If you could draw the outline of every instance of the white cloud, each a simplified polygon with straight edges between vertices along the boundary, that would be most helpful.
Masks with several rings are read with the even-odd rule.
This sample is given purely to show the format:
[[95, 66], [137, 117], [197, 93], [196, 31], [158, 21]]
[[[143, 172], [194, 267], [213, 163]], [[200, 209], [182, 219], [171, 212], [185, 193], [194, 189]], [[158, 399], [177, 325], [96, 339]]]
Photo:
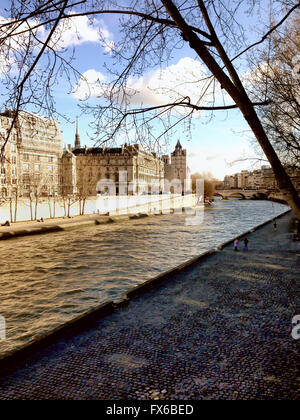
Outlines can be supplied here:
[[[49, 46], [58, 51], [64, 48], [81, 45], [85, 43], [90, 42], [101, 44], [106, 52], [110, 53], [114, 46], [113, 35], [107, 28], [102, 20], [93, 19], [91, 20], [86, 16], [79, 16], [77, 17], [69, 18], [62, 21], [54, 33], [50, 42]], [[0, 72], [4, 72], [8, 70], [7, 62], [10, 66], [12, 63], [16, 64], [16, 58], [12, 58], [12, 53], [16, 56], [19, 52], [26, 51], [28, 46], [38, 51], [47, 37], [49, 33], [42, 24], [35, 29], [32, 29], [41, 23], [38, 20], [32, 19], [25, 21], [21, 25], [13, 24], [11, 19], [0, 16], [0, 38], [5, 40], [0, 47]], [[6, 34], [10, 35], [6, 38]]]
[[[170, 66], [163, 69], [150, 72], [138, 78], [130, 77], [127, 83], [127, 92], [131, 95], [128, 99], [131, 106], [139, 106], [144, 105], [148, 106], [159, 105], [181, 100], [186, 97], [190, 98], [191, 103], [204, 105], [212, 101], [213, 97], [213, 86], [208, 86], [207, 80], [202, 80], [206, 78], [206, 69], [200, 62], [189, 57], [185, 57], [176, 64]], [[102, 75], [94, 70], [88, 70], [75, 88], [73, 95], [76, 99], [84, 100], [90, 98], [100, 97], [107, 89], [108, 85], [103, 86]], [[101, 75], [99, 78], [95, 77], [96, 74]]]
[[79, 82], [74, 89], [72, 94], [75, 99], [82, 100], [86, 100], [92, 97], [95, 98], [103, 95], [106, 89], [105, 85], [106, 79], [104, 75], [100, 72], [95, 71], [97, 70], [90, 69], [83, 74]]
[[102, 20], [90, 19], [86, 16], [78, 16], [71, 18], [65, 19], [59, 26], [53, 37], [52, 44], [57, 49], [66, 48], [70, 46], [82, 45], [83, 43], [90, 42], [98, 43], [102, 44], [106, 52], [110, 52], [113, 45], [113, 36], [107, 28]]

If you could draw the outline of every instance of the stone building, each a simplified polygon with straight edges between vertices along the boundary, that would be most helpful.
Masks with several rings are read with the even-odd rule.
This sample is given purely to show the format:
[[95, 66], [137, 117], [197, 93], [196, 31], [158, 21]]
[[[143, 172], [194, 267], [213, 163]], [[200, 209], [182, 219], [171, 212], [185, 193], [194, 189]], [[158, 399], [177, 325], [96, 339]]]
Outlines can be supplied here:
[[238, 185], [238, 176], [236, 173], [235, 175], [231, 175], [225, 176], [224, 181], [224, 189], [236, 189]]
[[179, 140], [178, 141], [174, 151], [171, 155], [171, 161], [169, 156], [165, 155], [162, 157], [164, 164], [165, 177], [168, 181], [172, 182], [173, 180], [178, 179], [181, 181], [182, 186], [184, 186], [184, 183], [189, 181], [191, 177], [190, 170], [187, 163], [187, 153], [186, 149], [183, 149], [181, 144]]
[[[110, 147], [94, 148], [82, 147], [79, 133], [77, 120], [74, 149], [69, 145], [67, 149], [63, 148], [62, 132], [57, 122], [31, 113], [21, 111], [18, 115], [14, 128], [5, 147], [0, 169], [0, 193], [2, 197], [16, 196], [31, 197], [40, 197], [76, 195], [83, 198], [95, 195], [103, 188], [96, 185], [102, 180], [106, 180], [107, 185], [114, 184], [116, 195], [141, 194], [148, 192], [161, 193], [165, 187], [165, 178], [171, 181], [175, 178], [180, 180], [183, 186], [185, 180], [190, 178], [189, 170], [187, 166], [187, 154], [178, 140], [175, 150], [171, 156], [171, 163], [169, 156], [161, 158], [154, 153], [148, 153], [142, 150], [139, 145], [124, 145], [120, 147]], [[0, 116], [0, 146], [3, 145], [14, 116], [14, 111], [5, 110]]]
[[[224, 189], [257, 189], [270, 190], [270, 191], [278, 189], [278, 185], [272, 168], [267, 166], [262, 166], [261, 168], [250, 172], [248, 171], [243, 171], [237, 174], [229, 176], [225, 176], [224, 181]], [[300, 169], [293, 167], [286, 167], [285, 169], [290, 177], [296, 188], [296, 189], [300, 191]]]
[[[116, 195], [141, 194], [154, 188], [158, 194], [162, 189], [162, 184], [164, 177], [164, 161], [154, 153], [147, 153], [141, 149], [139, 145], [124, 145], [121, 147], [108, 147], [94, 148], [81, 147], [80, 136], [78, 132], [78, 122], [76, 126], [75, 142], [75, 146], [72, 150], [70, 144], [67, 150], [63, 152], [62, 177], [62, 183], [64, 192], [69, 192], [73, 191], [84, 198], [88, 196], [94, 196], [101, 191], [101, 181], [106, 191], [113, 183]], [[120, 174], [124, 178], [120, 179]]]
[[76, 161], [76, 156], [72, 153], [71, 148], [64, 150], [62, 155], [61, 162], [61, 174], [60, 178], [61, 186], [61, 195], [64, 196], [76, 194], [77, 190], [77, 184]]
[[[19, 196], [28, 196], [32, 194], [40, 196], [47, 196], [60, 194], [60, 172], [61, 158], [63, 150], [63, 144], [62, 133], [57, 122], [31, 113], [20, 111], [16, 121], [15, 127], [12, 131], [5, 149], [1, 164], [1, 196], [9, 196], [16, 193]], [[15, 114], [14, 111], [7, 110], [0, 114], [0, 128], [1, 142], [3, 144]]]

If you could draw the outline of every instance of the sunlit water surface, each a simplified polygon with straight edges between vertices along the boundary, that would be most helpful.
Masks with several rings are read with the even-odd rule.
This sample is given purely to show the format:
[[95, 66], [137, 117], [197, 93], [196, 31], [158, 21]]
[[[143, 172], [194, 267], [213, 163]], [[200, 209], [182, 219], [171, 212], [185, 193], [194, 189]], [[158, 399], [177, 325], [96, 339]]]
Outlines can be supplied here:
[[217, 200], [213, 207], [205, 210], [204, 221], [200, 226], [187, 226], [185, 223], [186, 215], [173, 215], [157, 216], [115, 224], [91, 227], [67, 232], [53, 233], [48, 235], [27, 237], [0, 242], [2, 260], [0, 279], [0, 314], [6, 319], [6, 340], [0, 340], [0, 355], [16, 349], [43, 334], [105, 301], [120, 299], [123, 292], [207, 250], [212, 248], [281, 213], [288, 208], [283, 205], [265, 201]]

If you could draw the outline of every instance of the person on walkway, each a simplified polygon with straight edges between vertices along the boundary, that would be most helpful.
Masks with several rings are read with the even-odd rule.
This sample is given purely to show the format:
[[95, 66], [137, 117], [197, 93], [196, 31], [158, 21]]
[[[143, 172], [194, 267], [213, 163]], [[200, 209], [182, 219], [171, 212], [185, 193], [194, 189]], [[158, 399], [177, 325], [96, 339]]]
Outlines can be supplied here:
[[234, 251], [238, 251], [238, 248], [239, 242], [237, 238], [234, 242]]
[[248, 251], [248, 245], [249, 241], [247, 237], [245, 237], [243, 241], [244, 241], [244, 250], [247, 251]]
[[274, 219], [273, 228], [274, 226], [274, 231], [277, 232], [277, 224], [276, 219]]

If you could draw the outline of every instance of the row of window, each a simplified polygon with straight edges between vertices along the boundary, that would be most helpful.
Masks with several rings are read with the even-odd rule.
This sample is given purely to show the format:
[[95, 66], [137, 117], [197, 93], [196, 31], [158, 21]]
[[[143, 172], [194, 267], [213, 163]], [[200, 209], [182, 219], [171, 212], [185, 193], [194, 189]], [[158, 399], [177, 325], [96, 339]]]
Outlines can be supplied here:
[[[32, 160], [35, 161], [40, 161], [43, 156], [37, 155], [32, 155]], [[24, 153], [23, 156], [23, 160], [25, 161], [29, 161], [30, 159], [31, 154], [30, 156], [28, 153]], [[55, 158], [51, 156], [48, 156], [48, 163], [53, 163], [55, 162]]]
[[[2, 178], [1, 181], [1, 183], [2, 185], [6, 185], [8, 183], [6, 178]], [[12, 184], [17, 184], [17, 179], [13, 178], [11, 181]]]
[[[6, 168], [2, 166], [0, 170], [1, 175], [6, 175], [7, 171], [6, 173]], [[16, 174], [16, 167], [12, 166], [11, 169], [11, 174], [14, 175]]]
[[[23, 168], [23, 172], [29, 172], [30, 164], [28, 163], [23, 163], [22, 168]], [[39, 163], [35, 163], [33, 169], [34, 167], [34, 172], [40, 172], [40, 165]], [[52, 165], [48, 165], [48, 172], [53, 172], [54, 170], [54, 166]]]

